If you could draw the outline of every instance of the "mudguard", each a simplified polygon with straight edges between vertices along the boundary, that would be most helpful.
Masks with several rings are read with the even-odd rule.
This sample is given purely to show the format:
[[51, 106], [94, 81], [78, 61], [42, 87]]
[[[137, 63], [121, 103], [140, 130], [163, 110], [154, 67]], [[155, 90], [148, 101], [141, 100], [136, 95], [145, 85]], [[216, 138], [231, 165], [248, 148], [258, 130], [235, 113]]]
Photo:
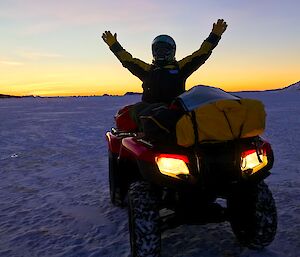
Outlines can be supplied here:
[[115, 154], [119, 154], [120, 149], [121, 145], [122, 138], [118, 137], [118, 136], [111, 133], [112, 132], [107, 132], [106, 135], [106, 139], [108, 142], [108, 149], [111, 153]]

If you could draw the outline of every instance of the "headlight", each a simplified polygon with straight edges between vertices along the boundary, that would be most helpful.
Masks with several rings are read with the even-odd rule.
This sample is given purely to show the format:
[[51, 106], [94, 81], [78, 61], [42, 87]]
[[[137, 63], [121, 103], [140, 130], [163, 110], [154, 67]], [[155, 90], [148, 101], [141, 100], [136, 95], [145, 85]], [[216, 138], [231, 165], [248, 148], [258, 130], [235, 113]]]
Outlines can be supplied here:
[[252, 174], [258, 171], [264, 167], [268, 164], [268, 160], [266, 154], [266, 152], [262, 149], [259, 153], [256, 149], [252, 149], [243, 152], [241, 158], [241, 170], [247, 174]]
[[178, 175], [188, 175], [189, 173], [188, 167], [187, 167], [186, 163], [189, 163], [188, 157], [183, 155], [167, 154], [161, 154], [157, 156], [156, 156], [155, 160], [161, 173], [165, 175], [171, 176], [177, 178]]

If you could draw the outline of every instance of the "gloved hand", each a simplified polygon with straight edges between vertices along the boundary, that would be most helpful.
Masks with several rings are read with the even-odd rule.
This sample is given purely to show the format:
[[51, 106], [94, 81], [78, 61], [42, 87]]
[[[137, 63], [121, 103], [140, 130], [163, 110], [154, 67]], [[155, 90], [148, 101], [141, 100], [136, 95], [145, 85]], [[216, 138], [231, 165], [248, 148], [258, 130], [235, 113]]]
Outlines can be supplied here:
[[224, 32], [226, 30], [227, 26], [226, 21], [225, 23], [223, 19], [218, 19], [217, 23], [214, 23], [213, 26], [212, 33], [217, 34], [215, 35], [221, 36]]
[[117, 42], [117, 36], [116, 32], [113, 36], [112, 33], [110, 31], [106, 31], [102, 34], [102, 38], [109, 47], [110, 47], [115, 43]]

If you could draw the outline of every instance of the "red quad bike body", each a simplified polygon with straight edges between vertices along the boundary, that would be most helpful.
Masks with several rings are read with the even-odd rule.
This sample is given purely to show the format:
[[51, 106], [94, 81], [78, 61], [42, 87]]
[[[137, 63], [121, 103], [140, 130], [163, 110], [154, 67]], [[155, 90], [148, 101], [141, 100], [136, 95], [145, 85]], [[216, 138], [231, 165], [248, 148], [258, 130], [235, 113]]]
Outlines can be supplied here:
[[213, 143], [203, 143], [187, 148], [176, 145], [170, 146], [158, 141], [154, 143], [145, 139], [134, 132], [125, 132], [113, 128], [106, 136], [108, 145], [110, 192], [111, 200], [114, 205], [123, 207], [128, 204], [130, 239], [132, 256], [160, 256], [161, 234], [164, 230], [172, 228], [182, 224], [200, 224], [229, 221], [238, 241], [244, 246], [257, 249], [263, 248], [272, 242], [276, 233], [277, 221], [276, 208], [272, 194], [264, 180], [270, 173], [274, 160], [273, 152], [270, 144], [259, 137]]

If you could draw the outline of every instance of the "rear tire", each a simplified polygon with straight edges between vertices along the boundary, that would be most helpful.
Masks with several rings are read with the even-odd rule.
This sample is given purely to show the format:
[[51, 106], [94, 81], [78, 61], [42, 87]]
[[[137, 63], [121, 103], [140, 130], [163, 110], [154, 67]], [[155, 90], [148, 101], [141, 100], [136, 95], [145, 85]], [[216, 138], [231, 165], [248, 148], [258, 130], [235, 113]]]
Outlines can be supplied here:
[[125, 195], [123, 187], [124, 187], [121, 182], [122, 180], [118, 165], [117, 158], [118, 157], [114, 156], [111, 152], [108, 153], [109, 157], [109, 182], [110, 198], [113, 205], [120, 207], [124, 206], [124, 201]]
[[273, 240], [275, 236], [277, 228], [277, 213], [274, 199], [271, 192], [266, 184], [262, 180], [259, 184], [245, 187], [234, 194], [227, 200], [227, 202], [230, 218], [231, 227], [239, 242], [243, 245], [251, 249], [261, 249], [269, 245]]
[[160, 257], [161, 241], [161, 235], [159, 223], [159, 214], [158, 203], [157, 198], [150, 184], [142, 181], [139, 181], [131, 184], [128, 193], [128, 207], [129, 227], [130, 235], [131, 253], [133, 257], [144, 257], [148, 256], [155, 257]]

